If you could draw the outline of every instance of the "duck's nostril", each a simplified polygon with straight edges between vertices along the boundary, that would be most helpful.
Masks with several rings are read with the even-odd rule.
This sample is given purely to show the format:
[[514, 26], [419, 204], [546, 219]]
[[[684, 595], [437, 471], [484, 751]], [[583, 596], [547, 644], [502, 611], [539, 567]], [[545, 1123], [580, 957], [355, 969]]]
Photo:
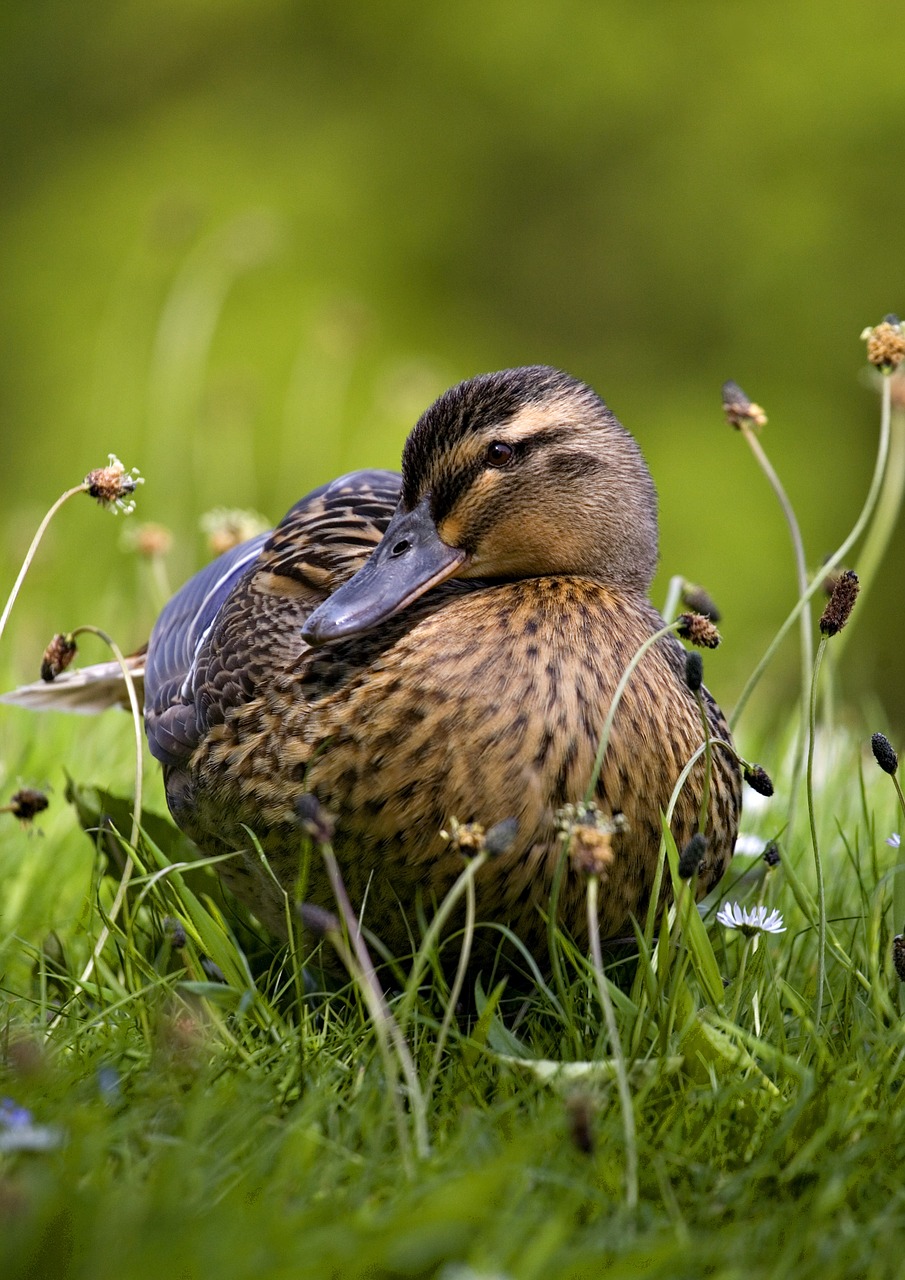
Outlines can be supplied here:
[[398, 556], [409, 550], [411, 546], [411, 542], [407, 539], [402, 539], [393, 546], [391, 553], [392, 556]]

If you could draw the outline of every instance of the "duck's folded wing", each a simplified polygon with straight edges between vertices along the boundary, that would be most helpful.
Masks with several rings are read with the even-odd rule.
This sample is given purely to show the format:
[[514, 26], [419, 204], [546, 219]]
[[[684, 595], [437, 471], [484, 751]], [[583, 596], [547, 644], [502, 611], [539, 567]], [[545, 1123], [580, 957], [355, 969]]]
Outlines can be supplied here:
[[[178, 694], [210, 626], [239, 579], [258, 556], [271, 534], [266, 532], [225, 553], [194, 576], [165, 606], [152, 632], [151, 642], [139, 653], [128, 657], [125, 662], [135, 683], [139, 704], [150, 702], [153, 709], [168, 705]], [[122, 669], [116, 660], [64, 671], [51, 682], [39, 681], [0, 695], [0, 702], [36, 710], [53, 710], [92, 714], [117, 706], [128, 708], [129, 698]]]
[[341, 477], [307, 495], [291, 509], [274, 530], [230, 552], [187, 583], [168, 604], [154, 628], [149, 646], [145, 686], [146, 727], [151, 752], [164, 763], [173, 764], [186, 758], [209, 729], [224, 718], [228, 710], [251, 699], [262, 682], [305, 650], [299, 629], [311, 610], [360, 567], [381, 537], [399, 499], [400, 477], [388, 471], [361, 471]]

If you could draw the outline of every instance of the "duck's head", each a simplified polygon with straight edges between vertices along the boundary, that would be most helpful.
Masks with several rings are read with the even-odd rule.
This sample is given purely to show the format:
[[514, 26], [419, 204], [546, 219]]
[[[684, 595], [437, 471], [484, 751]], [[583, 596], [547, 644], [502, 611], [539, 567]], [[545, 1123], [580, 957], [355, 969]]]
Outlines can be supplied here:
[[401, 501], [382, 539], [363, 568], [311, 614], [302, 630], [303, 639], [315, 645], [367, 631], [401, 610], [433, 586], [449, 578], [514, 579], [553, 575], [583, 575], [634, 592], [647, 593], [657, 560], [657, 511], [654, 485], [637, 444], [591, 388], [554, 368], [535, 366], [482, 375], [462, 383], [443, 394], [418, 421], [403, 448]]

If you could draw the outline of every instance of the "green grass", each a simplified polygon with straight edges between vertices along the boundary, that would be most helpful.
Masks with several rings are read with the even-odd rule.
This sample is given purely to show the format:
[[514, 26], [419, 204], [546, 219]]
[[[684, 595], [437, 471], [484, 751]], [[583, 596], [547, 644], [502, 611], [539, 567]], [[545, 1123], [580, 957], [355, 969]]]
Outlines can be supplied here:
[[[38, 821], [44, 836], [5, 821], [0, 846], [0, 881], [4, 886], [0, 1089], [59, 1141], [48, 1150], [0, 1154], [0, 1274], [17, 1275], [356, 1276], [506, 1275], [519, 1277], [897, 1275], [905, 1229], [905, 1198], [897, 1159], [905, 1134], [898, 1084], [903, 1068], [899, 983], [891, 965], [896, 853], [883, 838], [901, 826], [893, 789], [865, 752], [865, 737], [824, 725], [818, 745], [816, 812], [826, 874], [829, 929], [847, 959], [830, 949], [822, 1022], [814, 1022], [818, 934], [805, 909], [816, 889], [805, 813], [773, 871], [758, 857], [737, 857], [723, 888], [729, 898], [779, 907], [788, 931], [752, 944], [706, 917], [704, 932], [727, 986], [717, 1002], [708, 998], [703, 952], [675, 927], [661, 934], [657, 958], [611, 970], [617, 1024], [627, 1060], [638, 1147], [639, 1203], [625, 1207], [626, 1136], [593, 971], [562, 942], [563, 987], [485, 1004], [479, 1017], [455, 1019], [426, 1110], [430, 1152], [421, 1153], [396, 1066], [388, 1066], [355, 983], [328, 1002], [299, 1000], [297, 960], [262, 948], [245, 922], [224, 913], [211, 873], [197, 869], [181, 884], [152, 874], [185, 852], [178, 837], [150, 821], [166, 852], [143, 839], [127, 917], [119, 922], [85, 991], [76, 986], [116, 887], [107, 849], [94, 849], [62, 796], [64, 767], [128, 793], [129, 727], [126, 716], [77, 723], [54, 717], [33, 724], [16, 714], [7, 725], [6, 758], [17, 743], [24, 773], [54, 782], [53, 805]], [[441, 979], [422, 986], [405, 1029], [423, 1088], [428, 1078], [445, 1002]], [[781, 794], [749, 813], [745, 833], [772, 836], [783, 811], [783, 760], [764, 743], [759, 754], [774, 767]], [[166, 917], [179, 917], [189, 936], [181, 951], [167, 945]], [[214, 956], [228, 982], [211, 982], [201, 954]]]
[[[456, 1012], [430, 940], [417, 965], [402, 957], [383, 1010], [357, 959], [344, 989], [305, 997], [303, 967], [315, 974], [319, 957], [269, 946], [165, 817], [159, 771], [146, 761], [141, 838], [130, 851], [134, 740], [130, 717], [35, 717], [6, 708], [0, 720], [0, 784], [4, 801], [21, 784], [50, 787], [51, 806], [27, 828], [0, 814], [0, 1100], [0, 1274], [4, 1277], [363, 1277], [510, 1277], [515, 1280], [578, 1280], [589, 1277], [897, 1277], [905, 1241], [905, 1197], [898, 1159], [905, 1143], [903, 992], [893, 964], [892, 939], [905, 924], [905, 874], [888, 836], [904, 827], [895, 790], [869, 754], [870, 723], [840, 697], [842, 643], [830, 638], [814, 700], [813, 752], [802, 739], [800, 708], [763, 708], [757, 732], [742, 724], [738, 746], [771, 772], [778, 792], [768, 803], [747, 792], [743, 834], [780, 843], [782, 861], [770, 868], [758, 852], [738, 854], [717, 895], [699, 914], [676, 874], [678, 852], [665, 837], [666, 867], [679, 893], [663, 921], [639, 921], [637, 955], [590, 960], [552, 929], [552, 961], [532, 986], [470, 984]], [[721, 900], [779, 909], [786, 931], [749, 938], [715, 920]], [[902, 495], [884, 483], [878, 466], [879, 512], [887, 524]], [[123, 866], [132, 874], [120, 913], [113, 915]], [[618, 1036], [606, 1033], [609, 1003]], [[4, 688], [23, 676], [6, 669]]]

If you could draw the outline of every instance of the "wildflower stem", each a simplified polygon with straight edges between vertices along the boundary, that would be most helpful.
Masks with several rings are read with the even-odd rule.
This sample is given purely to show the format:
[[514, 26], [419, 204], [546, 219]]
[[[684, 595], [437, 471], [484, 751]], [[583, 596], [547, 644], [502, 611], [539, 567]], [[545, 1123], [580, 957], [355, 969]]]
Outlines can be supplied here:
[[469, 860], [456, 881], [442, 900], [426, 932], [413, 962], [403, 997], [399, 1005], [398, 1020], [400, 1028], [404, 1033], [417, 990], [428, 963], [428, 958], [439, 939], [442, 931], [456, 904], [488, 858], [487, 850], [482, 850]]
[[162, 555], [156, 554], [150, 558], [150, 569], [155, 599], [158, 609], [162, 609], [172, 594], [165, 559]]
[[464, 982], [471, 953], [476, 919], [476, 897], [474, 876], [470, 875], [465, 881], [466, 911], [462, 945], [458, 964], [436, 1041], [431, 1067], [425, 1091], [427, 1097], [431, 1096], [440, 1067], [443, 1052]]
[[593, 968], [615, 1067], [626, 1148], [626, 1205], [632, 1211], [638, 1202], [638, 1159], [635, 1120], [625, 1060], [616, 1022], [615, 1013], [603, 965], [599, 927], [598, 904], [599, 876], [592, 875], [588, 877], [587, 894], [587, 916]]
[[[344, 919], [345, 934], [337, 927], [327, 930], [326, 936], [332, 944], [345, 968], [362, 995], [374, 1028], [389, 1090], [397, 1131], [401, 1156], [406, 1170], [410, 1177], [415, 1173], [410, 1162], [409, 1145], [404, 1112], [397, 1089], [398, 1072], [399, 1066], [391, 1051], [388, 1029], [393, 1019], [379, 985], [372, 985], [368, 971], [362, 969], [349, 945], [358, 935], [355, 920], [351, 929], [348, 921]], [[320, 845], [326, 859], [326, 846]]]
[[633, 674], [649, 649], [657, 642], [676, 630], [679, 624], [678, 620], [666, 625], [646, 638], [638, 648], [625, 668], [614, 692], [601, 733], [589, 783], [584, 798], [586, 804], [593, 800], [615, 717], [618, 707]]
[[22, 584], [50, 521], [63, 504], [77, 494], [87, 492], [88, 485], [84, 482], [63, 493], [53, 504], [45, 515], [39, 526], [27, 551], [18, 575], [5, 605], [0, 621], [0, 637], [2, 637], [8, 618], [19, 593]]
[[143, 765], [142, 719], [133, 678], [120, 648], [106, 632], [94, 626], [86, 625], [77, 628], [71, 633], [73, 637], [86, 633], [95, 635], [108, 645], [120, 667], [127, 690], [135, 735], [135, 789], [132, 822], [129, 840], [130, 856], [126, 859], [124, 868], [115, 897], [87, 964], [79, 978], [73, 996], [79, 991], [90, 978], [109, 938], [112, 927], [115, 923], [123, 906], [135, 864], [134, 855], [137, 849], [143, 805], [143, 791], [142, 787]]
[[[799, 594], [803, 595], [808, 587], [805, 553], [799, 525], [793, 507], [775, 470], [769, 460], [759, 439], [749, 424], [743, 423], [741, 427], [742, 433], [775, 493], [788, 526], [794, 553]], [[803, 690], [807, 690], [813, 659], [813, 650], [809, 608], [803, 607], [801, 613], [801, 638]]]
[[905, 795], [900, 784], [897, 776], [892, 775], [892, 781], [896, 792], [903, 818], [905, 820]]
[[779, 629], [746, 683], [730, 718], [730, 727], [735, 728], [756, 686], [791, 627], [823, 584], [828, 572], [840, 564], [863, 532], [872, 517], [881, 489], [889, 452], [891, 428], [891, 392], [889, 379], [884, 377], [880, 436], [874, 470], [869, 490], [859, 517], [849, 534], [807, 587]]
[[695, 695], [700, 713], [704, 737], [704, 776], [699, 813], [698, 829], [702, 834], [706, 834], [707, 821], [710, 799], [712, 768], [713, 767], [710, 728], [702, 695], [699, 688]]
[[811, 684], [806, 784], [807, 788], [807, 803], [818, 890], [818, 963], [817, 988], [815, 1007], [815, 1026], [819, 1027], [821, 1019], [825, 981], [827, 928], [825, 887], [817, 834], [813, 790], [813, 767], [815, 747], [817, 691], [818, 678], [827, 642], [827, 636], [823, 635], [818, 646]]
[[[858, 573], [861, 597], [869, 589], [884, 558], [897, 524], [905, 491], [905, 411], [892, 413], [890, 403], [890, 441], [888, 462], [877, 504], [875, 516], [858, 557]], [[834, 644], [832, 662], [835, 667], [851, 635], [850, 625]], [[883, 381], [883, 394], [891, 400], [890, 380], [887, 376]]]
[[[810, 607], [806, 604], [802, 609], [800, 617], [801, 677], [801, 694], [799, 727], [794, 753], [789, 795], [788, 828], [792, 829], [807, 736], [808, 715], [807, 700], [813, 661], [812, 621]], [[806, 559], [799, 525], [792, 505], [778, 476], [750, 424], [743, 422], [740, 429], [758, 463], [775, 493], [789, 528], [795, 562], [798, 596], [804, 596], [808, 586]]]
[[360, 986], [370, 1014], [380, 1037], [387, 1036], [392, 1043], [405, 1081], [414, 1118], [416, 1147], [420, 1159], [426, 1158], [430, 1151], [424, 1102], [414, 1064], [406, 1041], [389, 1007], [377, 977], [342, 878], [337, 860], [331, 844], [322, 842], [320, 846], [331, 887], [348, 935], [360, 973]]
[[663, 618], [669, 621], [673, 620], [682, 598], [682, 592], [685, 580], [682, 575], [674, 575], [670, 579], [662, 614]]

